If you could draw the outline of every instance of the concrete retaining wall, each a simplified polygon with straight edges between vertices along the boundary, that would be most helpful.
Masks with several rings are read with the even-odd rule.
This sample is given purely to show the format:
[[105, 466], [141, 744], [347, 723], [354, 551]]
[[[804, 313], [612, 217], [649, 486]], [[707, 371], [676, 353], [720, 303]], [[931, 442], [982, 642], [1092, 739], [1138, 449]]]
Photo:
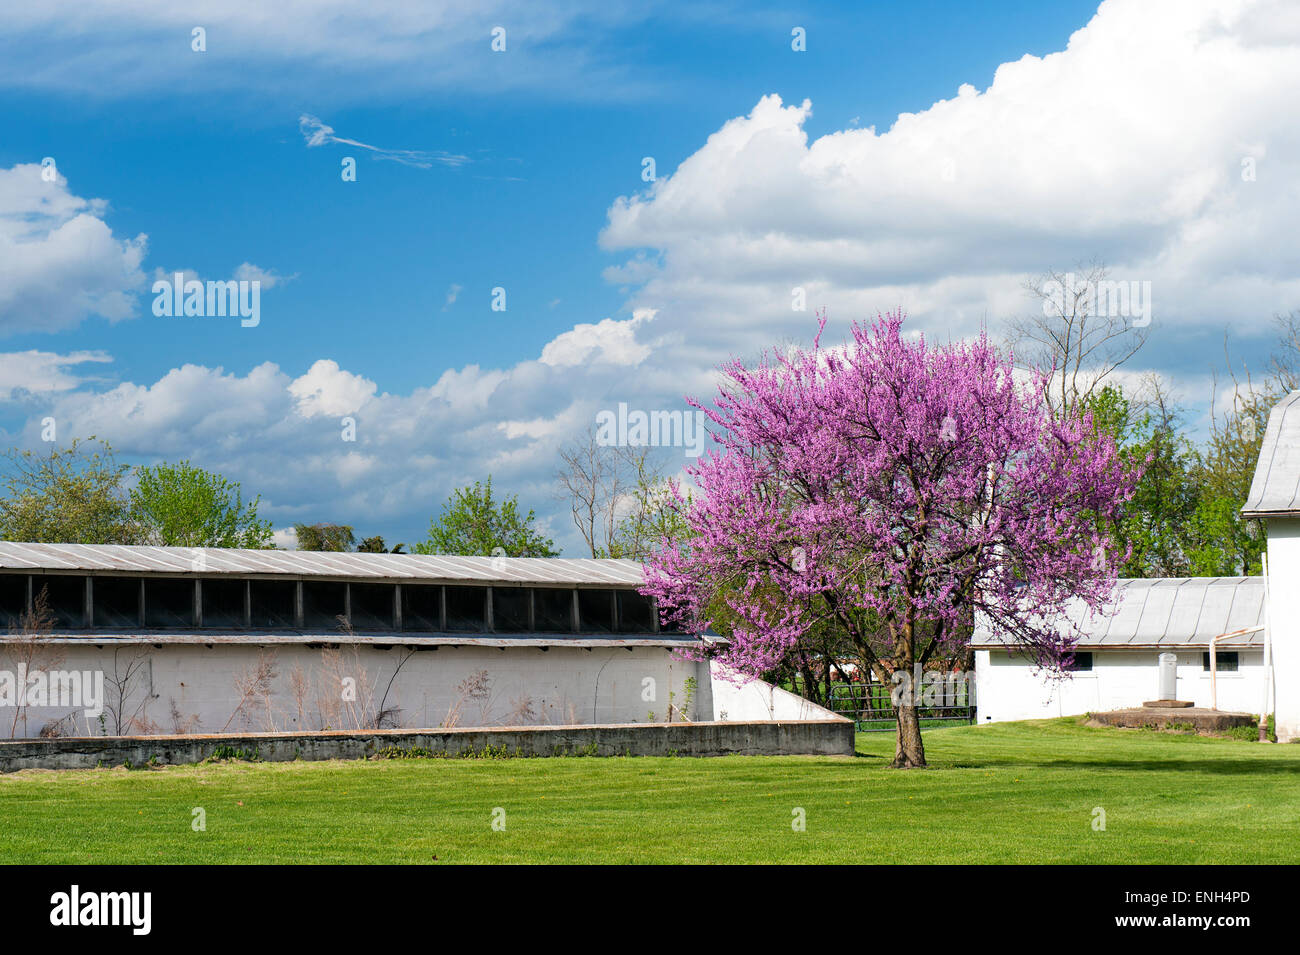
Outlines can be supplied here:
[[1092, 714], [1089, 725], [1170, 730], [1179, 730], [1189, 728], [1200, 734], [1222, 734], [1238, 727], [1258, 727], [1258, 717], [1250, 714], [1209, 710], [1201, 708], [1157, 708], [1140, 707]]
[[854, 754], [854, 728], [852, 722], [837, 718], [832, 720], [779, 722], [716, 722], [661, 724], [631, 724], [465, 729], [356, 731], [330, 731], [283, 734], [260, 733], [232, 735], [61, 738], [46, 740], [0, 741], [0, 772], [33, 768], [62, 769], [147, 765], [152, 757], [160, 764], [196, 763], [212, 756], [220, 748], [244, 751], [266, 761], [345, 759], [367, 758], [389, 748], [425, 751], [453, 756], [491, 752], [534, 757], [576, 755], [623, 756], [818, 755], [848, 756]]

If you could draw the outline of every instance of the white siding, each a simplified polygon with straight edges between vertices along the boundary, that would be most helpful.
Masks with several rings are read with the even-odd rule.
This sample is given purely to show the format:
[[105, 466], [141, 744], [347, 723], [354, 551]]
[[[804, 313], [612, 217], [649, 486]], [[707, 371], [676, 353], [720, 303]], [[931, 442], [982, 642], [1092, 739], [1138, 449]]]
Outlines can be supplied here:
[[[1270, 518], [1267, 522], [1273, 656], [1276, 699], [1277, 734], [1280, 742], [1300, 737], [1300, 518]], [[1259, 699], [1252, 703], [1252, 709], [1262, 705], [1262, 685]]]

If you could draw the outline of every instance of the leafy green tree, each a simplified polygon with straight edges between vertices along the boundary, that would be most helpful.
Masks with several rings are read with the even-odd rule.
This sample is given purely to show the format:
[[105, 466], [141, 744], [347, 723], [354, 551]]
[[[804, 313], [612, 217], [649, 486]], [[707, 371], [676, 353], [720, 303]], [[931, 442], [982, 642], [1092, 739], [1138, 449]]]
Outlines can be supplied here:
[[146, 542], [143, 530], [135, 517], [124, 484], [130, 466], [117, 463], [111, 446], [92, 437], [86, 441], [74, 440], [68, 448], [55, 448], [47, 455], [13, 449], [3, 455], [7, 465], [0, 481], [0, 539], [30, 542], [104, 544], [133, 544]]
[[680, 505], [667, 482], [642, 474], [630, 496], [631, 510], [616, 524], [608, 550], [598, 549], [595, 555], [644, 561], [649, 554], [661, 548], [665, 540], [673, 545], [687, 537], [689, 527], [682, 513], [690, 507], [690, 495]]
[[130, 503], [149, 543], [162, 545], [196, 547], [269, 549], [274, 547], [271, 522], [258, 518], [259, 497], [244, 502], [239, 483], [181, 460], [178, 464], [163, 464], [138, 468], [136, 486], [130, 491]]
[[1204, 446], [1196, 449], [1177, 428], [1178, 413], [1157, 400], [1151, 409], [1136, 414], [1119, 387], [1107, 386], [1085, 400], [1097, 429], [1114, 437], [1126, 462], [1144, 467], [1143, 477], [1112, 531], [1116, 553], [1133, 550], [1119, 572], [1120, 577], [1230, 576], [1260, 573], [1265, 540], [1259, 521], [1244, 519], [1240, 513], [1249, 491], [1269, 413], [1278, 396], [1268, 389], [1258, 390], [1249, 384], [1238, 390], [1232, 410], [1214, 421], [1212, 434]]
[[1201, 498], [1195, 472], [1197, 459], [1195, 450], [1178, 429], [1178, 412], [1167, 404], [1159, 393], [1149, 409], [1136, 412], [1119, 386], [1105, 386], [1082, 402], [1092, 415], [1095, 428], [1115, 438], [1126, 466], [1143, 468], [1143, 476], [1132, 497], [1111, 529], [1117, 554], [1132, 550], [1118, 572], [1121, 577], [1183, 576], [1190, 573], [1190, 523]]
[[1190, 522], [1192, 542], [1190, 553], [1192, 573], [1198, 576], [1228, 576], [1258, 574], [1262, 572], [1261, 556], [1266, 546], [1266, 538], [1259, 520], [1243, 518], [1239, 509], [1245, 504], [1258, 459], [1269, 414], [1280, 395], [1248, 387], [1237, 392], [1232, 409], [1220, 420], [1216, 418], [1212, 435], [1197, 459], [1196, 479], [1200, 489], [1200, 498]]
[[404, 552], [405, 544], [400, 543], [390, 549], [386, 548], [383, 536], [373, 536], [364, 539], [357, 546], [357, 551], [363, 553], [389, 553], [400, 554]]
[[553, 540], [543, 537], [535, 528], [535, 514], [531, 509], [521, 514], [517, 496], [494, 500], [492, 482], [490, 475], [485, 483], [476, 482], [472, 487], [457, 489], [444, 505], [440, 516], [431, 521], [428, 540], [416, 545], [416, 553], [468, 556], [491, 556], [502, 552], [510, 557], [558, 557]]
[[1199, 501], [1199, 493], [1194, 474], [1195, 452], [1186, 437], [1169, 427], [1161, 425], [1153, 428], [1124, 455], [1135, 461], [1145, 461], [1145, 470], [1121, 526], [1122, 532], [1133, 545], [1132, 555], [1119, 572], [1122, 577], [1172, 577], [1190, 574], [1187, 524]]
[[355, 545], [355, 537], [353, 527], [349, 525], [338, 525], [322, 523], [314, 524], [294, 524], [298, 549], [304, 551], [344, 552], [352, 550]]

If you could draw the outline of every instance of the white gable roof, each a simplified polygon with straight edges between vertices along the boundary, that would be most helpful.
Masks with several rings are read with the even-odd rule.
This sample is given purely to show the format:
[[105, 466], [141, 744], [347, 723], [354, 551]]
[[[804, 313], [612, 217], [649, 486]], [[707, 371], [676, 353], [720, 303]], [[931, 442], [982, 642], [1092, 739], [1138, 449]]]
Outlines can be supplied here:
[[1242, 513], [1247, 516], [1269, 516], [1300, 515], [1300, 390], [1292, 392], [1279, 402], [1271, 411], [1249, 493]]

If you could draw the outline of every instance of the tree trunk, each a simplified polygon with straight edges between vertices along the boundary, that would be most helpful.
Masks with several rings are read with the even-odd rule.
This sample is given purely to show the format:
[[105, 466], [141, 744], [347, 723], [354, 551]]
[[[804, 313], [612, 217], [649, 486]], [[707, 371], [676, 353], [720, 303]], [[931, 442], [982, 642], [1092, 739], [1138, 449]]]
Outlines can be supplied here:
[[914, 699], [910, 702], [900, 702], [897, 709], [896, 755], [890, 767], [894, 768], [925, 768], [926, 763], [916, 703]]

